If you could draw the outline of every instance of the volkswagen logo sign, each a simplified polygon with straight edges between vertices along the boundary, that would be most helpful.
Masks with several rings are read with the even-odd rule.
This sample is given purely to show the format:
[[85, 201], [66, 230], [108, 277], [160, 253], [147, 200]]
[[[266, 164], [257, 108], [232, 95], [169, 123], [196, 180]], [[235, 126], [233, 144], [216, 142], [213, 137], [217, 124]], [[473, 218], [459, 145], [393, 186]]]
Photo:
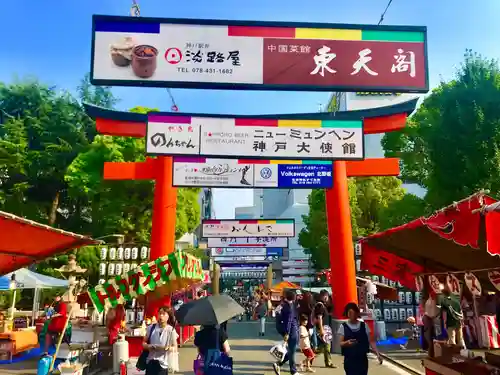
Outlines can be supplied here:
[[271, 178], [272, 174], [272, 172], [270, 168], [268, 167], [266, 167], [261, 169], [260, 174], [262, 178], [267, 180], [267, 179]]
[[223, 254], [223, 248], [216, 248], [216, 253], [219, 254]]

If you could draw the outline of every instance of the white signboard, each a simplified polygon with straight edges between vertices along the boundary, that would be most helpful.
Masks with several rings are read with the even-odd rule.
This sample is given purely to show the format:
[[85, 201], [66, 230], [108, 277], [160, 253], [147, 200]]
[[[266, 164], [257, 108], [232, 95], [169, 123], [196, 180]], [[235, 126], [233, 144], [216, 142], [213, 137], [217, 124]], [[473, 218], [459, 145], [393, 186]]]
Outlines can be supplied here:
[[238, 257], [245, 256], [257, 256], [266, 257], [266, 248], [211, 248], [211, 257], [233, 257], [240, 256]]
[[212, 248], [252, 248], [256, 247], [263, 248], [288, 248], [288, 238], [284, 237], [222, 237], [220, 238], [208, 238], [207, 247]]
[[297, 161], [289, 161], [267, 160], [263, 164], [260, 158], [256, 164], [246, 159], [242, 160], [234, 159], [212, 159], [201, 157], [182, 157], [176, 156], [174, 160], [173, 177], [173, 185], [183, 187], [223, 187], [246, 188], [256, 187], [263, 188], [303, 188], [307, 189], [316, 188], [327, 188], [332, 187], [332, 161], [312, 161], [307, 162]]
[[309, 159], [348, 160], [360, 160], [364, 158], [363, 141], [363, 120], [354, 121], [332, 120], [325, 121], [317, 120], [296, 120], [282, 119], [267, 120], [270, 124], [265, 126], [266, 120], [250, 118], [229, 118], [174, 116], [170, 113], [150, 113], [148, 117], [148, 122], [146, 136], [146, 153], [152, 155], [195, 155], [211, 157], [255, 158], [304, 160]]
[[222, 257], [215, 257], [213, 258], [215, 262], [244, 262], [261, 261], [265, 261], [267, 257], [263, 256], [228, 256], [230, 257], [224, 256], [220, 256]]
[[295, 237], [295, 223], [294, 219], [278, 219], [276, 220], [202, 220], [202, 237], [208, 238], [213, 237], [266, 237]]

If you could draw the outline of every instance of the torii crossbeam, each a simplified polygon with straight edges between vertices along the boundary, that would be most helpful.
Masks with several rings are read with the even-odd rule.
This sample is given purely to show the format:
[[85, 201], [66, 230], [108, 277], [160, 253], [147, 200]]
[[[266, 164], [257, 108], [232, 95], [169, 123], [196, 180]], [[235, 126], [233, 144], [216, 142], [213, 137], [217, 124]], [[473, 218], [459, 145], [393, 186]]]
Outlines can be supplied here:
[[[399, 176], [399, 158], [370, 158], [362, 161], [333, 161], [333, 187], [326, 190], [326, 207], [330, 255], [330, 264], [332, 277], [330, 281], [334, 300], [334, 317], [338, 319], [342, 318], [343, 308], [347, 302], [357, 301], [354, 254], [347, 181], [347, 177], [389, 176]], [[110, 180], [148, 179], [156, 182], [154, 197], [151, 248], [151, 257], [155, 258], [166, 255], [175, 249], [176, 188], [172, 184], [173, 157], [160, 156], [155, 158], [148, 158], [143, 162], [106, 162], [104, 166], [104, 178]], [[312, 113], [285, 115], [289, 119], [327, 120], [333, 117], [337, 120], [345, 120], [364, 119], [364, 134], [376, 134], [399, 130], [405, 127], [407, 118], [415, 109], [418, 98], [398, 104], [371, 109], [351, 111], [339, 111], [335, 113]], [[115, 136], [146, 137], [147, 114], [114, 111], [91, 105], [85, 104], [86, 113], [96, 121], [97, 130], [100, 134]], [[199, 117], [204, 115], [196, 114], [172, 113], [171, 116], [186, 116]], [[275, 118], [283, 115], [260, 115], [251, 118]]]

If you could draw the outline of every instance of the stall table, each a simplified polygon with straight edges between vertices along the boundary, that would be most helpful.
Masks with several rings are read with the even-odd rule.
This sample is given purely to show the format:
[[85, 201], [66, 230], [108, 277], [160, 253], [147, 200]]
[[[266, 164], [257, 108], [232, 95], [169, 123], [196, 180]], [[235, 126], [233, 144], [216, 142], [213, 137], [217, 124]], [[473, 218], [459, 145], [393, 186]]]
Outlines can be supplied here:
[[446, 359], [442, 357], [438, 358], [427, 358], [422, 361], [427, 375], [491, 375], [500, 373], [500, 369], [476, 360], [472, 360], [458, 356], [454, 356]]
[[28, 350], [38, 347], [38, 337], [35, 330], [29, 329], [24, 330], [8, 332], [4, 333], [0, 333], [0, 355], [7, 358], [7, 360], [12, 361], [13, 356], [14, 356]]

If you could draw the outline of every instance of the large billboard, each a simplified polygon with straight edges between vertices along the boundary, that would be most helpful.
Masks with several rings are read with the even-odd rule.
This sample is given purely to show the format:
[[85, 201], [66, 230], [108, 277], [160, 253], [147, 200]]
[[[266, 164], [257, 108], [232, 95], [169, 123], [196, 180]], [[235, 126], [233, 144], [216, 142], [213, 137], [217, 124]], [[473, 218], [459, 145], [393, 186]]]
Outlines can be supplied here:
[[262, 248], [211, 248], [211, 256], [215, 258], [246, 257], [251, 256], [272, 257], [279, 257], [283, 256], [283, 248], [268, 248], [270, 249]]
[[427, 52], [427, 27], [267, 22], [155, 18], [94, 15], [92, 29], [91, 70], [91, 82], [96, 85], [231, 89], [334, 91], [372, 91], [427, 92], [429, 87]]
[[217, 220], [207, 219], [202, 221], [202, 237], [209, 238], [213, 237], [217, 238], [226, 237], [231, 237], [235, 238], [240, 237], [295, 237], [295, 219], [257, 220], [248, 219], [238, 220]]
[[230, 249], [239, 248], [288, 248], [288, 238], [284, 237], [221, 237], [217, 238], [207, 238], [207, 247], [212, 248], [232, 248]]
[[332, 161], [293, 161], [263, 160], [213, 159], [190, 157], [175, 157], [173, 169], [173, 185], [180, 187], [212, 187], [235, 188], [278, 188], [293, 189], [332, 188]]
[[239, 116], [201, 115], [197, 117], [187, 116], [174, 116], [170, 113], [149, 113], [146, 134], [146, 154], [153, 155], [195, 156], [231, 158], [245, 158], [305, 160], [323, 159], [330, 160], [360, 160], [364, 158], [363, 131], [363, 120], [337, 120], [333, 117], [328, 120], [289, 119], [282, 117], [266, 119], [258, 119]]

